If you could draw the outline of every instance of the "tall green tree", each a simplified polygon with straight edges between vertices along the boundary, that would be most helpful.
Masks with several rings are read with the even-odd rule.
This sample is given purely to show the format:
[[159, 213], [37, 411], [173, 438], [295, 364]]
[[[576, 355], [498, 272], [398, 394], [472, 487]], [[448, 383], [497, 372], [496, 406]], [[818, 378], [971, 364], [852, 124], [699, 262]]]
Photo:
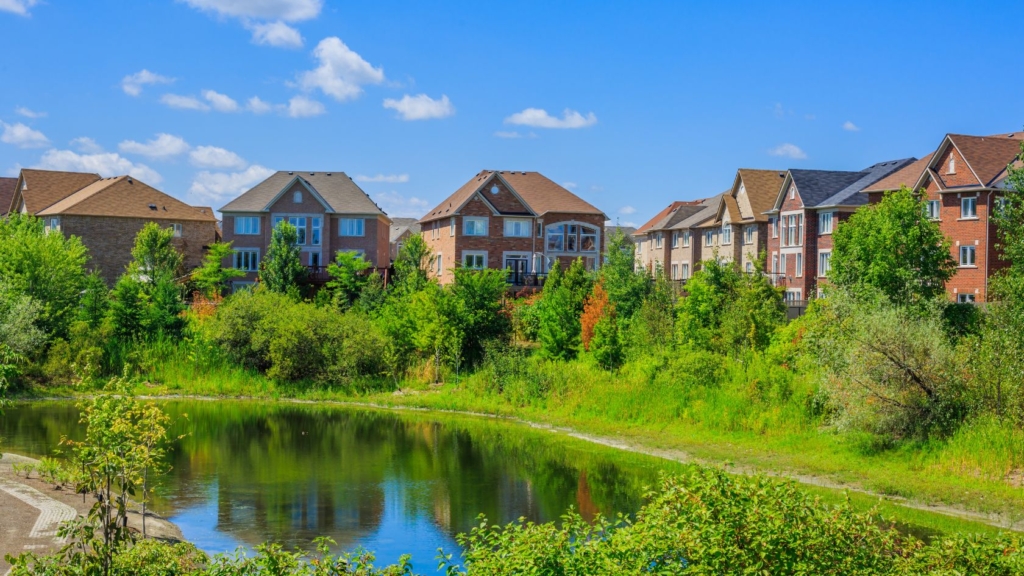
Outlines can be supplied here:
[[263, 286], [272, 291], [283, 294], [296, 290], [300, 281], [305, 277], [306, 269], [301, 263], [297, 232], [296, 228], [283, 219], [273, 230], [270, 244], [260, 272], [260, 280]]
[[432, 253], [420, 234], [416, 234], [409, 237], [402, 246], [394, 263], [395, 273], [394, 283], [398, 289], [407, 292], [415, 292], [421, 290], [427, 282], [427, 272]]
[[78, 237], [73, 236], [66, 238], [60, 232], [46, 232], [42, 221], [31, 216], [11, 213], [6, 219], [0, 219], [0, 276], [11, 291], [27, 295], [41, 306], [37, 324], [49, 337], [66, 338], [69, 326], [76, 314], [81, 292], [86, 286], [88, 252]]
[[464, 361], [471, 364], [479, 362], [484, 357], [484, 345], [489, 341], [506, 341], [511, 331], [511, 319], [504, 309], [504, 299], [507, 289], [506, 273], [502, 270], [491, 269], [477, 270], [459, 268], [454, 271], [454, 281], [448, 289], [456, 302], [454, 308], [458, 315], [448, 321], [459, 324], [463, 336], [461, 337], [462, 347], [461, 354]]
[[202, 265], [193, 272], [192, 279], [202, 292], [208, 297], [220, 296], [231, 279], [245, 277], [245, 272], [237, 268], [223, 266], [223, 261], [234, 256], [235, 252], [229, 243], [218, 242], [209, 246]]
[[955, 272], [956, 264], [950, 252], [951, 243], [936, 223], [926, 217], [924, 201], [904, 186], [898, 191], [887, 193], [880, 203], [862, 207], [847, 221], [838, 226], [833, 234], [834, 247], [832, 253], [829, 280], [837, 286], [849, 289], [855, 294], [863, 295], [871, 291], [879, 291], [897, 305], [920, 305], [945, 296], [945, 284]]
[[132, 251], [133, 260], [128, 267], [128, 271], [144, 281], [165, 277], [174, 278], [182, 272], [183, 254], [173, 245], [174, 233], [173, 228], [162, 228], [154, 222], [147, 222], [137, 234]]
[[726, 312], [736, 297], [738, 287], [742, 280], [738, 268], [733, 263], [722, 263], [713, 259], [702, 262], [701, 267], [688, 281], [686, 285], [687, 296], [681, 299], [677, 306], [677, 319], [676, 328], [678, 341], [683, 345], [712, 350], [718, 350], [721, 346], [721, 325]]
[[545, 283], [541, 299], [538, 305], [539, 328], [538, 333], [542, 354], [548, 358], [571, 359], [576, 357], [582, 346], [581, 320], [586, 300], [591, 291], [593, 280], [585, 269], [580, 258], [572, 263], [567, 271], [563, 274], [558, 266], [553, 267]]
[[182, 289], [176, 282], [176, 277], [181, 271], [183, 256], [173, 244], [173, 228], [162, 229], [154, 223], [147, 223], [137, 235], [132, 252], [134, 258], [111, 292], [112, 302], [107, 313], [116, 336], [123, 340], [148, 339], [157, 336], [179, 337], [185, 321], [181, 315], [185, 308]]
[[341, 310], [348, 310], [360, 296], [369, 281], [369, 276], [365, 272], [372, 266], [360, 254], [349, 251], [339, 251], [336, 256], [335, 261], [328, 266], [328, 274], [332, 279], [326, 283], [325, 287], [330, 294], [334, 305]]
[[610, 300], [615, 303], [616, 313], [619, 317], [628, 321], [640, 308], [651, 289], [651, 276], [645, 269], [636, 267], [636, 254], [634, 245], [620, 229], [607, 238], [607, 259], [601, 268], [599, 274]]
[[[759, 274], [741, 274], [734, 299], [730, 304], [722, 322], [722, 332], [724, 344], [735, 352], [744, 349], [763, 350], [767, 348], [775, 332], [785, 322], [787, 309], [784, 299], [784, 288], [773, 286], [767, 275]], [[755, 269], [764, 270], [764, 253]]]

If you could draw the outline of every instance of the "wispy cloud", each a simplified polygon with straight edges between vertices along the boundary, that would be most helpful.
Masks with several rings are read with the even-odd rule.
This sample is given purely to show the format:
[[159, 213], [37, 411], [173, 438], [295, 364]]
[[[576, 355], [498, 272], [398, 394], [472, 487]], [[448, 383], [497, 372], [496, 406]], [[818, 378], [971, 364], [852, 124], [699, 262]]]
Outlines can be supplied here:
[[70, 141], [69, 144], [78, 150], [79, 152], [89, 154], [97, 154], [104, 151], [103, 147], [98, 144], [94, 139], [87, 137], [78, 137]]
[[310, 99], [304, 96], [298, 95], [290, 99], [288, 104], [285, 109], [288, 116], [292, 118], [302, 118], [316, 116], [326, 113], [325, 107], [321, 102]]
[[297, 48], [303, 46], [303, 39], [299, 31], [285, 23], [296, 22], [314, 19], [319, 16], [323, 6], [323, 0], [178, 0], [194, 8], [220, 16], [239, 19], [246, 29], [252, 32], [252, 41], [256, 44], [287, 48]]
[[285, 48], [300, 48], [304, 45], [304, 40], [298, 30], [281, 21], [276, 21], [265, 23], [254, 23], [246, 26], [252, 33], [252, 39], [254, 44]]
[[80, 154], [70, 150], [61, 150], [51, 149], [43, 155], [36, 168], [64, 171], [94, 172], [106, 177], [128, 174], [150, 184], [159, 184], [162, 180], [161, 175], [144, 164], [134, 163], [116, 153]]
[[504, 122], [508, 124], [528, 126], [540, 128], [561, 129], [576, 129], [588, 127], [597, 123], [597, 116], [592, 112], [584, 115], [575, 110], [565, 109], [562, 118], [551, 116], [546, 110], [535, 108], [529, 108], [505, 118]]
[[233, 99], [226, 95], [208, 89], [201, 92], [203, 96], [214, 110], [221, 112], [232, 113], [240, 110], [238, 103]]
[[177, 109], [203, 111], [208, 111], [211, 107], [194, 97], [167, 93], [160, 98], [160, 102], [169, 107]]
[[49, 140], [42, 132], [33, 129], [23, 123], [7, 124], [0, 120], [0, 128], [4, 129], [0, 135], [0, 142], [17, 146], [21, 148], [33, 148], [44, 147], [49, 144]]
[[363, 85], [381, 84], [385, 78], [383, 68], [375, 68], [349, 47], [337, 37], [328, 37], [321, 41], [312, 53], [319, 63], [315, 69], [300, 73], [297, 79], [298, 85], [306, 91], [319, 90], [338, 101], [344, 101], [356, 98], [363, 92]]
[[849, 131], [856, 132], [862, 130], [851, 121], [845, 121], [842, 127], [844, 130]]
[[494, 133], [495, 137], [506, 139], [534, 138], [538, 138], [535, 133], [531, 132], [524, 134], [517, 131], [498, 131]]
[[139, 72], [124, 77], [121, 82], [122, 91], [131, 96], [139, 96], [146, 85], [163, 84], [168, 84], [173, 83], [175, 79], [151, 72], [146, 69], [144, 69]]
[[[42, 118], [47, 116], [47, 112], [35, 111], [31, 110], [26, 107], [17, 107], [15, 110], [16, 113], [24, 117], [33, 119]], [[0, 0], [1, 4], [4, 0]]]
[[618, 209], [618, 214], [625, 215], [630, 215], [635, 213], [636, 209], [632, 206], [627, 205]]
[[408, 174], [377, 174], [373, 176], [357, 175], [354, 179], [359, 182], [372, 183], [405, 183], [409, 182], [409, 178]]
[[578, 187], [578, 183], [569, 181], [568, 182], [564, 182], [560, 185], [564, 188], [569, 189], [574, 189]]
[[425, 214], [430, 207], [429, 203], [425, 200], [414, 196], [404, 196], [394, 191], [390, 191], [377, 194], [373, 196], [374, 201], [389, 215], [393, 217], [420, 217]]
[[145, 143], [141, 143], [133, 140], [127, 140], [120, 143], [118, 147], [122, 153], [135, 154], [144, 156], [155, 159], [166, 159], [186, 153], [190, 150], [190, 146], [183, 138], [165, 133], [158, 133], [156, 137]]
[[455, 109], [446, 95], [442, 95], [441, 99], [437, 100], [431, 98], [425, 94], [420, 94], [415, 96], [405, 95], [401, 100], [391, 99], [384, 99], [383, 108], [397, 110], [400, 119], [408, 121], [444, 118], [455, 114]]
[[211, 146], [198, 146], [190, 152], [189, 157], [192, 164], [201, 168], [228, 169], [241, 170], [247, 167], [248, 163], [240, 156], [234, 152], [221, 147]]
[[27, 17], [30, 16], [30, 9], [38, 3], [38, 0], [0, 0], [0, 11], [8, 12]]
[[238, 195], [247, 190], [257, 183], [269, 177], [274, 171], [259, 165], [253, 165], [243, 171], [229, 173], [204, 171], [197, 173], [194, 178], [189, 190], [190, 194], [201, 198], [207, 201], [218, 202]]
[[769, 150], [768, 155], [783, 157], [799, 160], [806, 159], [807, 155], [802, 149], [795, 145], [790, 143], [784, 143]]

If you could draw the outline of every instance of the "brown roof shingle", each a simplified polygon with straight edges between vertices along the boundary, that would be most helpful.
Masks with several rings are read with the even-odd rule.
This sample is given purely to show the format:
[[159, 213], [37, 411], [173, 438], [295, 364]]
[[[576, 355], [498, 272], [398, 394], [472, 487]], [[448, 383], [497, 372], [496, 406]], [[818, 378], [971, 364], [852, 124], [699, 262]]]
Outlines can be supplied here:
[[32, 169], [21, 169], [21, 177], [24, 183], [22, 196], [27, 210], [30, 214], [35, 214], [91, 184], [100, 180], [100, 175], [93, 173], [67, 172]]
[[12, 202], [18, 179], [16, 178], [0, 178], [0, 218], [9, 212]]
[[960, 151], [966, 161], [981, 181], [982, 186], [989, 186], [1020, 153], [1021, 140], [1012, 136], [981, 137], [955, 134], [949, 134], [950, 139]]
[[893, 173], [881, 179], [864, 190], [863, 193], [897, 190], [904, 186], [911, 188], [915, 186], [926, 169], [931, 159], [933, 153], [929, 153], [924, 157]]
[[212, 209], [188, 205], [130, 176], [121, 176], [99, 180], [37, 213], [41, 216], [72, 215], [125, 217], [193, 221], [215, 221], [216, 219]]
[[779, 170], [739, 169], [738, 174], [742, 181], [753, 212], [752, 216], [744, 215], [744, 218], [752, 217], [755, 222], [767, 221], [768, 217], [763, 213], [772, 210], [784, 178], [784, 172], [780, 175]]
[[551, 212], [604, 215], [602, 211], [568, 190], [537, 172], [499, 171], [484, 170], [476, 175], [423, 217], [419, 222], [427, 222], [448, 216], [453, 211], [459, 208], [493, 177], [500, 177], [511, 187], [527, 206], [531, 210], [538, 216]]
[[668, 229], [682, 220], [701, 210], [703, 200], [696, 200], [694, 201], [675, 201], [662, 210], [650, 220], [642, 225], [633, 232], [634, 235], [642, 235], [652, 230]]
[[220, 209], [221, 212], [264, 212], [268, 206], [294, 179], [299, 178], [304, 181], [327, 203], [329, 212], [343, 214], [385, 214], [377, 205], [345, 172], [318, 172], [278, 171], [246, 192], [231, 201]]

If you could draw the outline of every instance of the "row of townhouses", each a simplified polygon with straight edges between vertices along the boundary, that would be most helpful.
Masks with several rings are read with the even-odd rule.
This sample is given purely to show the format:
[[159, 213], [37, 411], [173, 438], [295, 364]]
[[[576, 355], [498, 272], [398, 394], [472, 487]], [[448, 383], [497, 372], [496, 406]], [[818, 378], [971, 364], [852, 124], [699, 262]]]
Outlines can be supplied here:
[[947, 134], [934, 151], [923, 156], [884, 161], [858, 171], [737, 169], [731, 188], [704, 200], [672, 203], [634, 233], [639, 264], [650, 269], [662, 269], [672, 280], [685, 281], [698, 269], [701, 261], [712, 259], [737, 263], [747, 272], [758, 271], [759, 254], [766, 255], [762, 271], [786, 289], [786, 299], [795, 303], [817, 294], [831, 271], [832, 233], [861, 206], [881, 201], [884, 193], [905, 186], [923, 194], [928, 215], [952, 241], [952, 256], [959, 267], [947, 286], [951, 299], [964, 303], [986, 301], [990, 276], [1006, 264], [995, 249], [996, 229], [990, 215], [1005, 189], [1008, 166], [1016, 162], [1024, 132], [987, 136]]

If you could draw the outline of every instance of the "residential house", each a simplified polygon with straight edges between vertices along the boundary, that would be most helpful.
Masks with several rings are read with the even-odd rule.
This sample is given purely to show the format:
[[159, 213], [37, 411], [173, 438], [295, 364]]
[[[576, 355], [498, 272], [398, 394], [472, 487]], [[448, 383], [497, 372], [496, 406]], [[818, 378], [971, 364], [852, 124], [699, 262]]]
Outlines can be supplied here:
[[[700, 268], [700, 264], [704, 259], [714, 258], [718, 243], [718, 236], [713, 229], [715, 220], [723, 201], [724, 194], [719, 194], [701, 201], [696, 210], [672, 226], [669, 230], [671, 244], [667, 260], [666, 273], [671, 280], [686, 281]], [[711, 235], [706, 234], [710, 229]]]
[[616, 234], [621, 233], [630, 245], [635, 247], [635, 240], [633, 236], [637, 229], [638, 228], [632, 226], [612, 225], [606, 225], [604, 229], [604, 235], [606, 239], [611, 239]]
[[0, 178], [0, 218], [4, 217], [9, 212], [16, 187], [18, 180], [17, 178]]
[[130, 176], [103, 178], [95, 174], [22, 169], [11, 203], [11, 211], [32, 214], [42, 219], [48, 230], [79, 237], [90, 252], [90, 267], [98, 271], [108, 284], [115, 282], [131, 261], [135, 237], [146, 223], [155, 222], [162, 227], [174, 229], [174, 246], [183, 252], [185, 270], [200, 266], [207, 247], [217, 240], [217, 221], [212, 208], [190, 206]]
[[681, 232], [670, 230], [673, 226], [703, 209], [702, 200], [693, 201], [677, 201], [673, 202], [633, 232], [633, 237], [637, 246], [637, 266], [652, 272], [660, 269], [669, 274], [670, 253], [673, 247], [679, 247]]
[[392, 263], [398, 256], [399, 252], [406, 241], [409, 237], [420, 233], [421, 229], [419, 222], [416, 218], [393, 218], [389, 233], [390, 255]]
[[607, 217], [603, 212], [538, 172], [484, 170], [478, 173], [420, 220], [422, 235], [433, 255], [429, 274], [443, 283], [451, 282], [454, 267], [506, 269], [510, 274], [510, 281], [517, 285], [538, 283], [538, 275], [544, 275], [557, 265], [565, 268], [575, 259], [582, 257], [587, 268], [593, 270], [600, 266], [604, 242], [603, 231]]
[[989, 281], [994, 273], [1007, 265], [996, 248], [997, 229], [991, 215], [998, 205], [1006, 185], [1007, 167], [1017, 160], [1024, 132], [987, 136], [947, 134], [933, 153], [869, 187], [868, 194], [872, 202], [880, 201], [884, 192], [905, 186], [922, 194], [926, 204], [926, 214], [938, 223], [940, 228], [951, 241], [952, 255], [958, 266], [955, 274], [946, 285], [951, 299], [964, 303], [983, 302], [988, 300]]
[[817, 293], [819, 283], [825, 280], [831, 267], [832, 232], [858, 208], [868, 202], [868, 196], [863, 191], [883, 178], [913, 163], [917, 159], [909, 158], [878, 163], [862, 171], [790, 170], [786, 172], [772, 208], [764, 213], [769, 217], [768, 258], [769, 273], [777, 285], [785, 285], [787, 301], [802, 301]]
[[273, 228], [282, 221], [287, 221], [297, 228], [301, 263], [309, 268], [312, 274], [322, 277], [327, 266], [337, 252], [346, 251], [361, 254], [372, 266], [384, 268], [390, 265], [390, 235], [391, 219], [344, 172], [314, 172], [278, 171], [221, 208], [224, 222], [223, 237], [236, 251], [232, 265], [247, 272], [246, 276], [234, 282], [235, 288], [251, 284], [257, 279], [260, 264], [269, 247]]
[[774, 170], [739, 169], [736, 174], [732, 188], [723, 195], [717, 216], [717, 222], [721, 228], [718, 234], [719, 246], [719, 256], [722, 261], [735, 262], [747, 273], [764, 270], [758, 263], [759, 254], [767, 250], [769, 217], [764, 213], [770, 210], [776, 199], [784, 174]]

